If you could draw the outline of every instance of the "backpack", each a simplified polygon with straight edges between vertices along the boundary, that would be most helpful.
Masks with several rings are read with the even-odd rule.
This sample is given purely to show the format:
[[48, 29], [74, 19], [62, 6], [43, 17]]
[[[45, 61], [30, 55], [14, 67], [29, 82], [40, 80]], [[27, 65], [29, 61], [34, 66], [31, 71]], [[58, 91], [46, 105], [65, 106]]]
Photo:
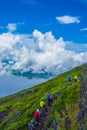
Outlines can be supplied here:
[[49, 99], [51, 99], [52, 97], [49, 93], [47, 97]]
[[67, 81], [71, 81], [72, 79], [72, 77], [70, 76], [68, 76]]

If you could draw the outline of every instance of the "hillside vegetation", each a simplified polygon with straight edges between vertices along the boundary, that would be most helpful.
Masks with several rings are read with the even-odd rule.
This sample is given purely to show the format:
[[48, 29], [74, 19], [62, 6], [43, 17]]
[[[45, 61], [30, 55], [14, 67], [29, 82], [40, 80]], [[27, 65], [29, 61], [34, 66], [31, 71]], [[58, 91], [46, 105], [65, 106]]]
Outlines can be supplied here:
[[[78, 67], [66, 73], [60, 75], [46, 82], [28, 89], [22, 91], [13, 95], [5, 97], [0, 99], [0, 130], [27, 130], [29, 122], [32, 120], [34, 111], [38, 108], [40, 108], [39, 104], [40, 100], [46, 96], [48, 94], [46, 93], [51, 93], [53, 95], [59, 92], [61, 92], [60, 96], [59, 97], [52, 105], [51, 111], [49, 115], [48, 119], [45, 123], [45, 124], [50, 123], [50, 130], [52, 129], [52, 124], [53, 118], [55, 115], [58, 123], [59, 123], [59, 127], [58, 130], [78, 130], [79, 126], [79, 121], [77, 121], [77, 116], [80, 110], [79, 106], [80, 100], [81, 85], [80, 80], [83, 70], [85, 69], [87, 65], [83, 65]], [[72, 76], [72, 82], [70, 83], [66, 82], [68, 81], [66, 80], [68, 75]], [[73, 78], [76, 74], [79, 78], [79, 81], [77, 82], [74, 81]], [[68, 126], [70, 128], [67, 128], [67, 122], [69, 123]]]

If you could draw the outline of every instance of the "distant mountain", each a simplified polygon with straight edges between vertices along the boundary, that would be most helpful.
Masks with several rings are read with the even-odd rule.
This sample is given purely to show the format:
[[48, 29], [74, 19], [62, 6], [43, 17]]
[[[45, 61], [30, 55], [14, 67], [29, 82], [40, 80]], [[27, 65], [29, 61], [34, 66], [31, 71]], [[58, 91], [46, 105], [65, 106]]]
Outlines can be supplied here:
[[10, 72], [14, 75], [19, 76], [23, 76], [29, 78], [29, 79], [34, 78], [49, 78], [55, 76], [51, 73], [48, 73], [44, 71], [41, 73], [34, 73], [33, 70], [27, 71], [28, 72], [23, 72], [20, 70], [13, 70]]
[[8, 55], [7, 57], [3, 56], [5, 57], [1, 60], [1, 69], [2, 73], [5, 72], [11, 73], [11, 74], [19, 76], [23, 76], [29, 78], [29, 79], [34, 78], [51, 78], [60, 74], [66, 72], [79, 65], [81, 65], [81, 63], [77, 62], [74, 64], [74, 62], [71, 66], [67, 61], [66, 63], [61, 65], [59, 64], [55, 64], [51, 66], [50, 65], [49, 63], [48, 67], [44, 62], [44, 65], [41, 65], [39, 62], [38, 65], [33, 63], [34, 62], [30, 61], [26, 63], [23, 62], [23, 63], [16, 61], [18, 60], [14, 58], [16, 57], [13, 58], [13, 55]]
[[[54, 129], [52, 127], [54, 116], [55, 116], [59, 130], [76, 130], [84, 128], [87, 129], [87, 117], [84, 113], [86, 109], [84, 109], [86, 105], [85, 104], [83, 101], [85, 97], [84, 95], [86, 91], [85, 90], [85, 89], [87, 85], [87, 65], [83, 65], [78, 67], [77, 67], [72, 70], [58, 76], [46, 82], [36, 86], [32, 88], [27, 89], [10, 96], [3, 98], [0, 99], [0, 130], [27, 130], [30, 122], [33, 118], [33, 114], [36, 109], [40, 108], [40, 100], [45, 100], [46, 105], [47, 105], [47, 101], [46, 96], [47, 98], [47, 93], [51, 93], [52, 95], [52, 97], [56, 97], [56, 100], [53, 100], [52, 106], [48, 108], [50, 109], [49, 113], [45, 113], [47, 114], [46, 119], [43, 124], [44, 125], [41, 124], [43, 128], [49, 125], [50, 129]], [[66, 80], [68, 76], [71, 76], [73, 81], [69, 82]], [[75, 82], [74, 80], [74, 76], [77, 75], [78, 77], [78, 82]]]
[[28, 71], [25, 71], [22, 69], [16, 70], [15, 68], [15, 70], [11, 68], [15, 63], [15, 60], [14, 62], [10, 59], [11, 60], [7, 59], [4, 59], [0, 62], [2, 62], [3, 69], [4, 67], [6, 71], [9, 72], [14, 75], [19, 76], [23, 76], [29, 78], [29, 79], [34, 78], [49, 78], [55, 76], [55, 75], [49, 72], [46, 72], [44, 69], [39, 72], [35, 73], [35, 71], [34, 73], [32, 69], [30, 69], [28, 70], [27, 68], [30, 66], [28, 65], [25, 66], [25, 67], [27, 70]]

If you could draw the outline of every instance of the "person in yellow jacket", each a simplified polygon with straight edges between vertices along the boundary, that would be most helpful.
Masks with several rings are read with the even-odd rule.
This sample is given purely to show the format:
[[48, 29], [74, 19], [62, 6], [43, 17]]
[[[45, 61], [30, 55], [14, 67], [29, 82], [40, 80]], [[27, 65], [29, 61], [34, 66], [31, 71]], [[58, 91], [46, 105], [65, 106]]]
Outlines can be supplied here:
[[40, 107], [42, 108], [45, 104], [45, 102], [44, 101], [40, 101]]
[[74, 81], [77, 82], [78, 81], [78, 77], [76, 76], [74, 76]]

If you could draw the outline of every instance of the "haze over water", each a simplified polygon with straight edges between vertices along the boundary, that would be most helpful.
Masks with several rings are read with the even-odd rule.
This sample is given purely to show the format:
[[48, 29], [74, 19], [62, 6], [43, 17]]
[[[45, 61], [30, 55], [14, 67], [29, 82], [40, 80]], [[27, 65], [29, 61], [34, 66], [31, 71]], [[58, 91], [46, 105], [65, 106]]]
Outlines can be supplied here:
[[29, 88], [33, 86], [41, 83], [45, 81], [46, 81], [46, 79], [38, 78], [28, 79], [24, 77], [20, 77], [12, 75], [1, 75], [0, 78], [0, 98], [10, 95], [25, 89]]

